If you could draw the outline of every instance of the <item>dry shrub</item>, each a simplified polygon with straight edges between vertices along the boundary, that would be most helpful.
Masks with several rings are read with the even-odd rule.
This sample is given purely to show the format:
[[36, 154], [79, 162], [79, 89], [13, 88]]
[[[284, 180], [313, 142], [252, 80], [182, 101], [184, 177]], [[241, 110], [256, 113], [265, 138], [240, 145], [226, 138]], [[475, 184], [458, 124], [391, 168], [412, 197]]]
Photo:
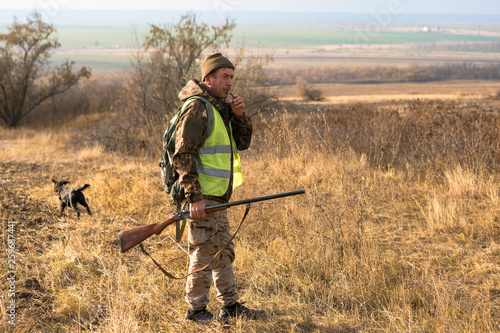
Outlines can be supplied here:
[[473, 172], [490, 171], [497, 169], [500, 161], [500, 115], [492, 109], [485, 109], [476, 103], [462, 104], [455, 102], [423, 101], [418, 100], [406, 104], [401, 112], [380, 108], [376, 106], [359, 104], [345, 107], [330, 107], [315, 110], [311, 108], [293, 116], [297, 118], [291, 126], [296, 128], [298, 137], [290, 141], [312, 148], [318, 145], [334, 150], [348, 147], [358, 153], [366, 156], [371, 165], [378, 167], [405, 169], [426, 173], [429, 169], [439, 172], [435, 176], [442, 176], [442, 165], [449, 166], [457, 163]]
[[111, 73], [109, 74], [94, 74], [91, 79], [80, 82], [77, 86], [73, 87], [64, 94], [58, 95], [42, 104], [37, 111], [31, 114], [24, 120], [24, 124], [33, 128], [56, 127], [63, 127], [67, 125], [78, 128], [74, 121], [80, 116], [106, 113], [113, 110], [120, 97], [124, 82], [123, 83], [124, 73]]
[[295, 92], [297, 96], [309, 101], [317, 101], [321, 100], [321, 92], [320, 90], [311, 88], [307, 81], [302, 77], [297, 77], [295, 85]]
[[160, 156], [161, 148], [161, 142], [164, 129], [164, 121], [159, 120], [153, 125], [149, 126], [144, 123], [144, 119], [130, 110], [119, 107], [116, 111], [101, 120], [94, 126], [81, 133], [86, 140], [98, 142], [106, 151], [132, 156]]

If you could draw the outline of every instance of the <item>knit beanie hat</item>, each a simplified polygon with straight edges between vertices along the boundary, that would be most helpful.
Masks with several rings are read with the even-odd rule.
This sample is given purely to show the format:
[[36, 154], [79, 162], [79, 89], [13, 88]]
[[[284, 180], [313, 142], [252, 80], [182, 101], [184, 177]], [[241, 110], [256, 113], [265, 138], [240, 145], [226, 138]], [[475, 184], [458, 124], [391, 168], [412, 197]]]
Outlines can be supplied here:
[[222, 55], [221, 53], [216, 53], [214, 54], [206, 57], [201, 66], [202, 70], [202, 81], [204, 81], [205, 77], [219, 69], [224, 68], [232, 68], [234, 71], [234, 66], [230, 60]]

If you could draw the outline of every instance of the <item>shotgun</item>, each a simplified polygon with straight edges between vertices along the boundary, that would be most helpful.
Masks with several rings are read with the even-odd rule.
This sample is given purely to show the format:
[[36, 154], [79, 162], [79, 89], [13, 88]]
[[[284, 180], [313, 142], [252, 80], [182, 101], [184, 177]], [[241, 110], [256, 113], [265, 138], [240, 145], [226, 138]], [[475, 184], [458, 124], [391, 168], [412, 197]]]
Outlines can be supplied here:
[[[122, 254], [145, 240], [154, 234], [159, 235], [167, 226], [190, 216], [190, 210], [184, 210], [177, 213], [160, 223], [155, 223], [147, 225], [141, 226], [126, 230], [120, 232], [119, 237]], [[306, 190], [297, 190], [299, 191], [288, 192], [272, 195], [232, 202], [206, 207], [204, 212], [209, 213], [226, 209], [233, 206], [268, 200], [300, 194], [304, 194]]]

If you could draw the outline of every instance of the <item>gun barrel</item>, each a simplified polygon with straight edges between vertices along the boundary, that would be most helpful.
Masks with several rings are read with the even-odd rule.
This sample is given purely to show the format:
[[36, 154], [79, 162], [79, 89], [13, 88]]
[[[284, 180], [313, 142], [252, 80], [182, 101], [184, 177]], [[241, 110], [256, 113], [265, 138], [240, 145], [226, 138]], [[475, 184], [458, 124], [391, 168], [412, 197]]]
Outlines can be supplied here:
[[[155, 223], [134, 228], [122, 231], [119, 234], [120, 245], [122, 253], [137, 245], [154, 234], [159, 234], [169, 225], [179, 220], [186, 218], [190, 216], [190, 210], [184, 210], [160, 223]], [[205, 210], [208, 213], [229, 208], [233, 206], [247, 204], [255, 202], [270, 200], [305, 193], [305, 190], [299, 190], [297, 191], [289, 192], [272, 195], [249, 199], [227, 203], [206, 207]]]
[[246, 204], [250, 203], [263, 201], [290, 196], [301, 194], [305, 194], [305, 190], [300, 190], [296, 191], [288, 192], [278, 194], [260, 197], [254, 198], [238, 201], [221, 204], [212, 206], [206, 207], [206, 211], [209, 212], [209, 210], [216, 210], [231, 207], [233, 206]]

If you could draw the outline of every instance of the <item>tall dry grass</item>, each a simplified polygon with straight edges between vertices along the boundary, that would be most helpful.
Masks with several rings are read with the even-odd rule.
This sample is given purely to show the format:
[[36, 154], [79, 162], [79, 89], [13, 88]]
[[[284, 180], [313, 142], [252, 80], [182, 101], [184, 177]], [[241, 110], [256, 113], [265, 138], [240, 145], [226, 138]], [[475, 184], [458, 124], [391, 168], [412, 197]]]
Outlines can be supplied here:
[[[368, 331], [407, 332], [492, 332], [500, 330], [500, 227], [498, 161], [498, 109], [481, 112], [480, 107], [417, 101], [399, 113], [362, 105], [322, 110], [281, 111], [254, 117], [255, 133], [251, 149], [241, 152], [246, 182], [235, 193], [233, 200], [305, 188], [306, 195], [253, 205], [250, 214], [236, 240], [235, 272], [240, 296], [247, 306], [265, 308], [270, 318], [257, 321], [235, 320], [231, 332], [345, 332]], [[8, 326], [2, 307], [2, 326], [14, 331], [185, 332], [215, 331], [219, 328], [188, 323], [183, 320], [186, 308], [183, 299], [184, 281], [167, 280], [136, 248], [125, 254], [119, 254], [118, 232], [132, 227], [159, 221], [173, 213], [161, 188], [156, 159], [111, 153], [102, 146], [91, 142], [72, 150], [63, 144], [69, 134], [65, 132], [46, 134], [17, 131], [2, 134], [3, 146], [0, 152], [2, 167], [11, 171], [3, 173], [2, 220], [19, 219], [18, 317], [15, 327]], [[76, 221], [74, 215], [58, 216], [56, 197], [49, 197], [52, 177], [70, 178], [73, 184], [89, 183], [92, 187], [85, 192], [94, 215]], [[154, 257], [162, 263], [184, 252], [172, 241], [173, 229], [144, 242]], [[165, 264], [176, 276], [185, 271], [188, 262], [185, 258]], [[242, 207], [229, 210], [233, 231], [242, 214]], [[216, 312], [219, 306], [211, 290], [209, 310]], [[24, 171], [30, 165], [29, 183]]]

